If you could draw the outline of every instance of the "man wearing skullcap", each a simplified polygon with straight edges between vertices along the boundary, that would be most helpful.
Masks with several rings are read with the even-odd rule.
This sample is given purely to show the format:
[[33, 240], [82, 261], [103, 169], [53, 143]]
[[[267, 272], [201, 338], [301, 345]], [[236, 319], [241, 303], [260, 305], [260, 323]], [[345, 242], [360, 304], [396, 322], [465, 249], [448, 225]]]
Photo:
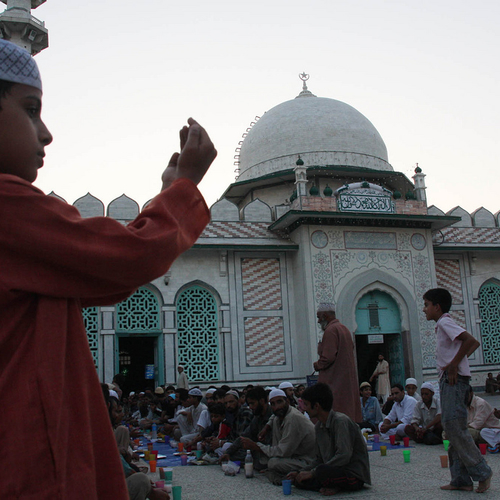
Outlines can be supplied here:
[[181, 388], [189, 390], [189, 382], [183, 366], [179, 365], [177, 368], [178, 373], [177, 386], [179, 388]]
[[314, 369], [319, 371], [318, 381], [329, 385], [333, 394], [333, 409], [347, 415], [356, 422], [361, 422], [362, 416], [359, 395], [357, 370], [356, 369], [354, 345], [351, 333], [336, 317], [335, 306], [330, 303], [322, 303], [318, 308], [317, 314], [318, 322], [324, 332], [323, 338], [318, 347], [319, 360], [314, 363]]
[[[195, 242], [210, 219], [208, 208], [196, 186], [217, 154], [205, 131], [193, 119], [181, 132], [182, 153], [173, 155], [162, 177], [162, 190], [127, 227], [109, 217], [82, 218], [77, 209], [55, 197], [47, 196], [32, 184], [44, 163], [45, 149], [52, 141], [52, 136], [41, 118], [42, 84], [36, 63], [26, 51], [4, 39], [0, 39], [0, 261], [2, 265], [0, 281], [0, 405], [2, 412], [2, 449], [0, 456], [0, 498], [19, 498], [91, 500], [110, 498], [117, 500], [129, 498], [121, 463], [82, 319], [82, 308], [115, 304], [131, 295], [137, 288], [165, 274], [175, 259]], [[20, 453], [23, 449], [23, 477], [12, 473], [12, 458]], [[30, 425], [26, 426], [25, 415], [30, 415]]]
[[[439, 398], [435, 396], [435, 388], [430, 382], [424, 382], [421, 388], [421, 400], [415, 406], [413, 416], [410, 424], [405, 427], [405, 431], [406, 435], [416, 442], [430, 445], [434, 445], [442, 443], [441, 409]], [[408, 387], [408, 379], [406, 382]]]
[[269, 395], [269, 402], [274, 415], [269, 420], [267, 424], [272, 430], [272, 444], [258, 443], [246, 437], [241, 438], [242, 447], [253, 451], [260, 452], [259, 459], [262, 464], [267, 463], [266, 476], [274, 484], [279, 485], [289, 472], [305, 467], [313, 461], [315, 454], [315, 439], [314, 426], [306, 416], [290, 405], [287, 397], [282, 389], [273, 389]]
[[295, 392], [292, 383], [285, 381], [286, 382], [282, 382], [279, 386], [279, 389], [283, 390], [288, 398], [289, 402], [293, 407], [297, 407], [298, 405], [297, 399], [295, 397]]

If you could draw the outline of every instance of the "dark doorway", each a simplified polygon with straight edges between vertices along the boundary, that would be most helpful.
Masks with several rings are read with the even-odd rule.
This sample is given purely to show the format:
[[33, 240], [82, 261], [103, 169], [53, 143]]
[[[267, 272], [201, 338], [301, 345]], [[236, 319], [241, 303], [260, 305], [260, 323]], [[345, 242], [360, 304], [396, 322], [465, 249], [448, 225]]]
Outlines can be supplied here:
[[119, 372], [124, 375], [125, 379], [124, 387], [121, 387], [125, 395], [132, 391], [140, 392], [148, 388], [154, 391], [156, 382], [155, 379], [146, 379], [146, 365], [155, 365], [155, 350], [157, 337], [145, 337], [147, 336], [135, 337], [119, 337]]
[[[379, 353], [385, 354], [385, 348], [384, 344], [370, 344], [368, 341], [368, 335], [355, 335], [357, 359], [359, 385], [363, 382], [368, 382], [376, 367], [378, 362], [378, 357]], [[376, 383], [372, 383], [372, 395], [376, 396]]]

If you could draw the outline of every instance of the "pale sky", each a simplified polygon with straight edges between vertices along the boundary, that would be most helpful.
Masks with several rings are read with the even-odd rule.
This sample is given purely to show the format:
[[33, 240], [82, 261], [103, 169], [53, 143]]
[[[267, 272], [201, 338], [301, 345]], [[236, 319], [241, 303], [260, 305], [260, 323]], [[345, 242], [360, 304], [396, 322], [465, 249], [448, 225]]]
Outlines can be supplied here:
[[49, 0], [31, 13], [47, 24], [50, 46], [36, 57], [44, 83], [44, 118], [54, 137], [36, 185], [46, 192], [54, 191], [70, 203], [89, 192], [107, 204], [124, 193], [142, 205], [160, 190], [160, 176], [171, 154], [178, 149], [178, 131], [189, 115], [197, 119], [209, 132], [220, 154], [200, 186], [209, 206], [216, 201], [234, 179], [234, 150], [251, 121], [273, 107], [296, 96], [302, 88], [298, 73], [309, 73], [308, 88], [317, 96], [337, 99], [353, 106], [371, 121], [384, 139], [393, 169], [410, 177], [417, 162], [426, 175], [428, 203], [447, 211], [458, 205], [471, 212], [482, 206], [495, 213], [500, 210], [500, 185], [496, 150], [498, 146], [500, 106], [499, 80], [500, 4], [497, 0], [468, 1], [350, 0], [253, 0], [248, 2], [192, 0], [186, 3], [167, 0]]

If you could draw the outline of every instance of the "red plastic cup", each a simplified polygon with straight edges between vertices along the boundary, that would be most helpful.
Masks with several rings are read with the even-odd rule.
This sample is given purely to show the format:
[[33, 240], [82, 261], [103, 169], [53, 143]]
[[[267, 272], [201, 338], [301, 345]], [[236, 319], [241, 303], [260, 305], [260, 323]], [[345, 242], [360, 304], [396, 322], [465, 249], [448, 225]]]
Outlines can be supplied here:
[[150, 471], [151, 473], [155, 473], [156, 471], [156, 464], [157, 464], [156, 460], [150, 460], [149, 463], [150, 467]]
[[159, 454], [158, 450], [153, 450], [150, 452], [150, 456], [153, 456], [154, 454], [154, 459], [157, 460], [158, 452]]
[[178, 445], [178, 451], [181, 452], [182, 452], [184, 448], [184, 444], [181, 442], [179, 442]]
[[396, 440], [396, 436], [394, 435], [390, 435], [389, 437], [390, 443], [391, 445], [395, 445]]
[[153, 443], [147, 443], [147, 447], [150, 452], [153, 450]]
[[486, 455], [487, 449], [487, 445], [486, 443], [483, 443], [479, 444], [480, 451], [482, 455]]
[[409, 437], [404, 437], [403, 439], [404, 447], [409, 447], [409, 441], [410, 441]]

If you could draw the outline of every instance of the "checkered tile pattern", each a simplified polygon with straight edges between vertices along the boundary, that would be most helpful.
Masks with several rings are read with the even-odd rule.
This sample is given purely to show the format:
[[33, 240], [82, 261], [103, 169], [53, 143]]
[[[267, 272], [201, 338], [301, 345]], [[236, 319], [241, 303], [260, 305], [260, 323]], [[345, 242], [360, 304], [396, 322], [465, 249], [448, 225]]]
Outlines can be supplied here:
[[456, 323], [461, 327], [465, 329], [467, 329], [465, 314], [465, 312], [461, 310], [451, 310], [449, 314]]
[[273, 366], [286, 364], [285, 363], [283, 320], [281, 317], [254, 317], [252, 318], [245, 318], [244, 324], [245, 330], [245, 337], [246, 359], [247, 366]]
[[[439, 243], [450, 243], [473, 244], [477, 244], [500, 245], [500, 228], [489, 228], [471, 227], [465, 228], [453, 227], [449, 227], [441, 230], [442, 231], [434, 233], [434, 240]], [[444, 237], [444, 241], [442, 241], [442, 236]]]
[[248, 222], [226, 221], [212, 221], [204, 230], [201, 235], [201, 238], [213, 238], [217, 237], [228, 238], [268, 238], [277, 239], [276, 235], [267, 229], [270, 223]]
[[277, 310], [282, 308], [281, 292], [280, 265], [279, 259], [259, 259], [247, 258], [241, 260], [242, 272], [243, 304], [245, 310]]
[[436, 269], [436, 274], [438, 287], [448, 289], [452, 296], [453, 304], [463, 304], [463, 299], [462, 286], [461, 282], [459, 260], [436, 259], [435, 263]]

